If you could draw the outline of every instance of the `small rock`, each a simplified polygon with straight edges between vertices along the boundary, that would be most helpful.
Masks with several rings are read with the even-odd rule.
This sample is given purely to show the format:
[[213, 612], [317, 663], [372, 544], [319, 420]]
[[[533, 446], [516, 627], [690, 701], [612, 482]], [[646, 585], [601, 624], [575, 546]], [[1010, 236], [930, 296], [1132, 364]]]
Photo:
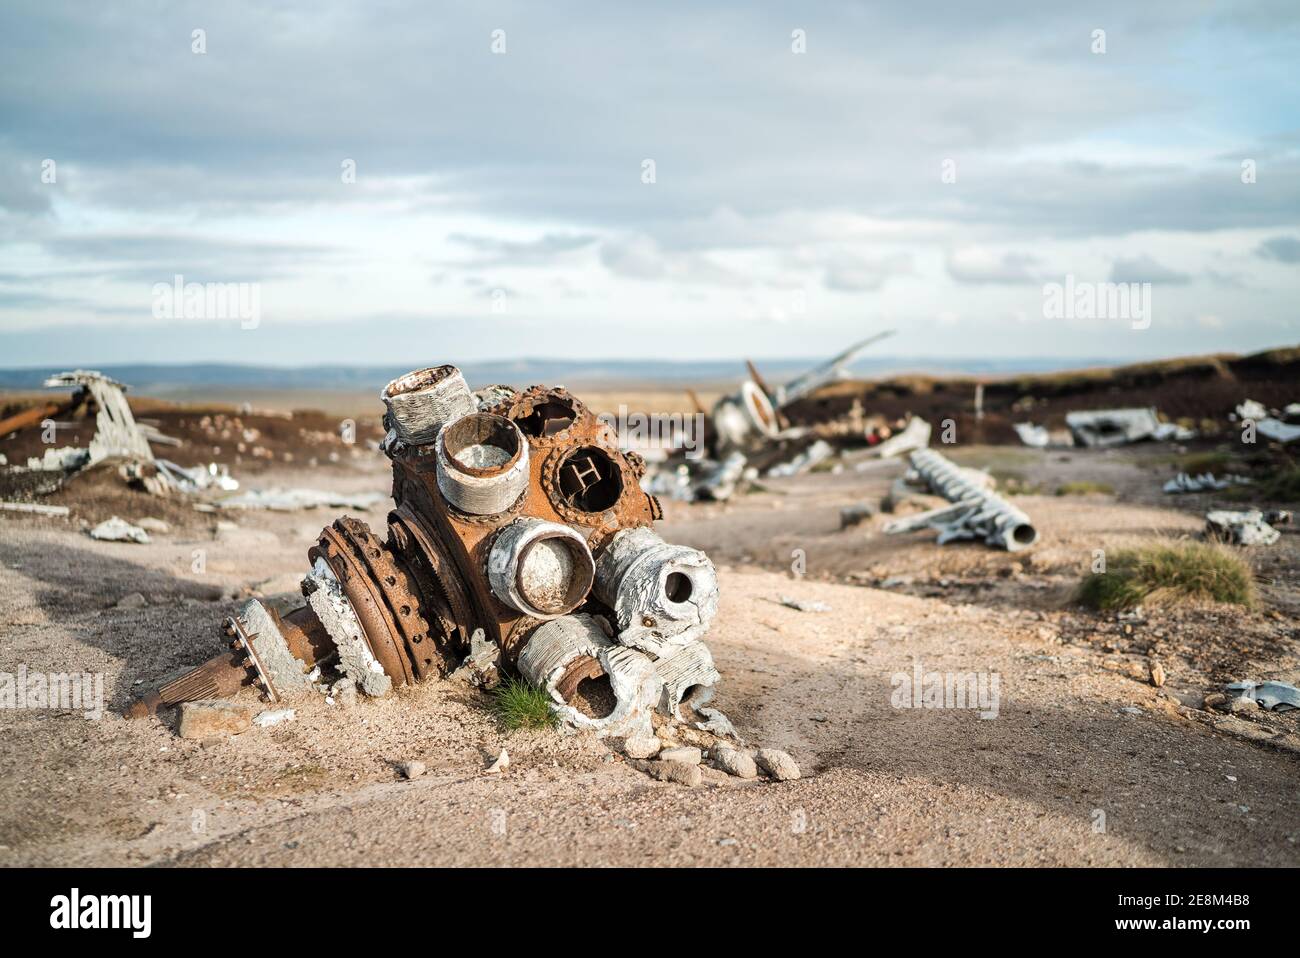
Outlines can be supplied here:
[[1203, 703], [1206, 708], [1219, 708], [1225, 704], [1228, 699], [1226, 695], [1222, 693], [1214, 692], [1216, 693], [1210, 693], [1204, 696]]
[[800, 778], [799, 768], [792, 758], [784, 751], [764, 748], [758, 750], [754, 757], [756, 764], [773, 778], [778, 781], [794, 780]]
[[738, 840], [734, 838], [724, 838], [719, 840], [717, 844], [722, 847], [731, 847], [738, 844]]
[[711, 759], [722, 770], [730, 775], [745, 779], [754, 779], [757, 775], [757, 767], [755, 761], [748, 755], [736, 749], [719, 745], [715, 745], [710, 754]]
[[701, 749], [694, 747], [683, 746], [661, 750], [658, 754], [660, 760], [666, 762], [679, 762], [691, 765], [699, 765], [702, 759]]
[[840, 508], [840, 529], [856, 526], [872, 517], [877, 513], [875, 507], [867, 503], [860, 503]]
[[510, 766], [510, 759], [507, 750], [503, 748], [497, 758], [486, 770], [489, 773], [499, 773], [504, 771]]
[[179, 710], [178, 734], [185, 739], [215, 739], [237, 734], [247, 730], [252, 722], [252, 706], [224, 700], [200, 700], [181, 703]]
[[135, 592], [125, 596], [117, 602], [115, 607], [119, 609], [130, 610], [147, 607], [148, 602], [145, 596], [139, 592]]
[[1259, 710], [1258, 704], [1254, 699], [1244, 696], [1231, 698], [1227, 703], [1227, 711], [1235, 715], [1239, 714], [1255, 712]]
[[702, 783], [702, 773], [699, 766], [676, 761], [651, 761], [640, 764], [645, 766], [644, 770], [652, 776], [661, 781], [673, 782], [689, 787], [696, 787]]
[[1165, 684], [1166, 678], [1166, 674], [1162, 665], [1158, 662], [1152, 662], [1150, 670], [1150, 681], [1153, 686], [1157, 687], [1161, 687]]
[[294, 720], [296, 716], [295, 710], [291, 708], [273, 710], [267, 710], [260, 713], [253, 719], [253, 723], [260, 727], [268, 727]]
[[421, 776], [426, 772], [426, 767], [424, 763], [417, 760], [407, 761], [398, 763], [398, 770], [404, 778], [410, 780]]
[[655, 736], [638, 735], [628, 737], [623, 740], [622, 747], [623, 753], [631, 759], [650, 759], [660, 752], [661, 741]]
[[163, 520], [153, 517], [146, 517], [137, 521], [136, 525], [148, 532], [153, 532], [163, 534], [170, 532], [170, 525]]

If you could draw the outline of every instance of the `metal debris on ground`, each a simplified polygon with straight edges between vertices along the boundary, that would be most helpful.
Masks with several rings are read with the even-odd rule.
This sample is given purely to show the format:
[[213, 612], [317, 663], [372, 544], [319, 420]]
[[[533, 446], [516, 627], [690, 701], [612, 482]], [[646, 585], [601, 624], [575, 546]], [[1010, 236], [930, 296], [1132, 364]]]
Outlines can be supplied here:
[[1300, 709], [1300, 689], [1288, 683], [1269, 681], [1258, 683], [1247, 680], [1226, 685], [1225, 690], [1234, 693], [1236, 698], [1244, 698], [1255, 702], [1259, 707], [1268, 711], [1285, 712]]
[[372, 508], [388, 498], [384, 493], [343, 493], [304, 488], [276, 488], [262, 490], [251, 489], [237, 495], [218, 500], [217, 505], [225, 509], [248, 510], [295, 511], [321, 507], [350, 508], [365, 510]]
[[147, 544], [151, 541], [148, 533], [140, 527], [127, 522], [119, 517], [114, 516], [92, 528], [88, 533], [92, 538], [105, 541], [135, 542], [141, 544]]
[[1248, 485], [1253, 482], [1250, 478], [1234, 474], [1229, 474], [1216, 478], [1214, 474], [1207, 472], [1197, 476], [1192, 476], [1187, 473], [1180, 473], [1164, 484], [1163, 491], [1167, 494], [1176, 494], [1223, 490], [1233, 486]]
[[883, 528], [886, 534], [898, 534], [929, 527], [939, 529], [938, 544], [968, 539], [983, 539], [987, 544], [1013, 551], [1019, 551], [1033, 545], [1038, 537], [1037, 531], [1026, 514], [992, 491], [992, 477], [977, 478], [931, 448], [911, 453], [911, 465], [915, 478], [951, 504], [921, 514], [891, 521]]
[[619, 736], [652, 734], [655, 713], [692, 725], [726, 720], [715, 709], [705, 713], [719, 677], [703, 638], [717, 610], [717, 579], [709, 559], [698, 550], [666, 543], [651, 528], [662, 513], [658, 501], [640, 488], [646, 465], [639, 455], [620, 451], [615, 434], [576, 397], [561, 388], [536, 386], [522, 392], [502, 387], [475, 395], [453, 365], [413, 371], [387, 385], [380, 396], [387, 407], [383, 448], [392, 465], [394, 502], [384, 539], [356, 518], [340, 518], [325, 528], [309, 554], [312, 569], [303, 586], [312, 601], [283, 615], [254, 598], [224, 624], [231, 649], [134, 704], [127, 714], [138, 717], [184, 701], [225, 696], [252, 682], [275, 704], [308, 694], [316, 687], [309, 674], [321, 666], [347, 674], [368, 694], [450, 675], [464, 669], [482, 674], [493, 668], [520, 675], [545, 690], [563, 725]]
[[[685, 501], [727, 501], [739, 488], [763, 475], [776, 477], [797, 475], [832, 459], [845, 440], [865, 444], [874, 440], [858, 417], [850, 416], [841, 426], [848, 432], [830, 431], [819, 437], [814, 429], [792, 427], [784, 412], [789, 406], [827, 384], [845, 377], [848, 364], [867, 346], [892, 334], [892, 330], [868, 337], [784, 385], [770, 387], [752, 363], [747, 364], [750, 376], [732, 393], [722, 396], [708, 411], [695, 399], [698, 415], [708, 417], [703, 436], [693, 436], [699, 445], [692, 456], [680, 450], [648, 469], [642, 483], [648, 493]], [[825, 438], [832, 435], [834, 444]]]
[[1281, 533], [1266, 521], [1264, 514], [1258, 510], [1237, 511], [1217, 510], [1206, 514], [1206, 532], [1207, 536], [1242, 545], [1272, 545], [1279, 540]]
[[822, 613], [831, 611], [831, 606], [820, 601], [802, 600], [786, 596], [780, 596], [779, 603], [784, 606], [801, 612], [812, 613]]
[[1126, 444], [1149, 439], [1185, 441], [1196, 437], [1195, 431], [1170, 423], [1161, 423], [1155, 408], [1124, 408], [1070, 412], [1066, 416], [1066, 422], [1077, 445], [1092, 447], [1106, 447]]
[[35, 503], [0, 501], [0, 511], [7, 511], [29, 513], [57, 517], [67, 517], [70, 513], [69, 507], [37, 504]]
[[1276, 416], [1260, 402], [1248, 399], [1236, 407], [1236, 415], [1240, 420], [1253, 422], [1258, 433], [1266, 438], [1285, 444], [1293, 441], [1300, 436], [1300, 425], [1286, 420], [1300, 419], [1300, 404], [1290, 404]]

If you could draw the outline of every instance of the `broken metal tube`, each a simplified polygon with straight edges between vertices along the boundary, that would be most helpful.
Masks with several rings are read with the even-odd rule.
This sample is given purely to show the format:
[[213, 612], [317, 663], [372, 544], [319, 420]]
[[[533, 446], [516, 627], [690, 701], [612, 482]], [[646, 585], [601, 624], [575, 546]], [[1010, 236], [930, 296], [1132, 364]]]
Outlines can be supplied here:
[[462, 512], [474, 515], [494, 515], [509, 509], [529, 487], [529, 446], [518, 427], [512, 421], [493, 414], [474, 412], [444, 426], [438, 435], [436, 467], [438, 488], [450, 503]]
[[554, 712], [569, 726], [594, 730], [599, 734], [630, 735], [651, 733], [651, 714], [660, 699], [663, 683], [652, 661], [640, 652], [611, 642], [592, 616], [570, 614], [537, 626], [517, 660], [520, 673], [535, 685], [545, 688], [552, 700]]
[[388, 383], [381, 393], [391, 425], [401, 442], [412, 446], [423, 445], [434, 441], [443, 426], [475, 410], [476, 401], [459, 369], [450, 364], [410, 372]]
[[669, 648], [679, 648], [696, 639], [706, 631], [717, 611], [718, 587], [715, 570], [705, 553], [685, 546], [669, 544], [649, 528], [635, 528], [619, 532], [603, 551], [597, 563], [594, 590], [597, 597], [615, 612], [620, 642], [660, 656]]
[[885, 533], [903, 532], [926, 524], [940, 528], [939, 544], [959, 539], [983, 538], [987, 544], [1004, 548], [1013, 552], [1027, 548], [1035, 543], [1039, 535], [1027, 515], [1004, 499], [972, 479], [968, 473], [933, 449], [922, 449], [911, 454], [911, 466], [932, 490], [949, 500], [953, 505], [924, 515], [892, 522], [885, 527]]

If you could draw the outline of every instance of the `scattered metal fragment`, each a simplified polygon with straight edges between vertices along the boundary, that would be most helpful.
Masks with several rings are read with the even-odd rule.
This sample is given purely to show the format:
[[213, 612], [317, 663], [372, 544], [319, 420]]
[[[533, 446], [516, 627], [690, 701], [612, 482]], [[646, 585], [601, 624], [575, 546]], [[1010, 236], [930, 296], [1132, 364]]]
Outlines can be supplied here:
[[483, 629], [475, 629], [470, 639], [470, 651], [460, 666], [448, 678], [461, 680], [484, 689], [494, 689], [500, 682], [499, 668], [500, 650], [496, 643], [487, 640]]
[[931, 423], [919, 417], [913, 416], [902, 431], [877, 445], [873, 451], [879, 458], [888, 458], [928, 447], [932, 431]]
[[1050, 440], [1050, 434], [1046, 427], [1029, 423], [1015, 423], [1013, 428], [1024, 445], [1036, 448], [1046, 448]]
[[426, 765], [422, 761], [416, 760], [398, 762], [397, 769], [402, 776], [408, 780], [412, 780], [425, 774], [426, 770]]
[[290, 707], [285, 709], [266, 710], [259, 713], [253, 720], [253, 724], [259, 727], [269, 727], [291, 721], [296, 718], [296, 711]]
[[[194, 698], [219, 696], [255, 681], [272, 702], [315, 687], [323, 665], [368, 694], [452, 673], [487, 688], [503, 673], [516, 673], [547, 690], [555, 713], [567, 727], [625, 736], [650, 734], [655, 707], [675, 715], [684, 700], [703, 705], [719, 677], [700, 639], [717, 611], [717, 581], [709, 559], [696, 550], [666, 543], [649, 528], [661, 514], [658, 502], [641, 489], [645, 460], [620, 450], [613, 432], [565, 389], [491, 387], [473, 395], [455, 366], [414, 371], [383, 390], [388, 435], [381, 447], [392, 462], [394, 504], [383, 541], [358, 519], [340, 518], [324, 529], [308, 555], [313, 567], [302, 583], [307, 605], [280, 616], [255, 599], [226, 624], [233, 648], [131, 706], [131, 717]], [[721, 728], [726, 717], [713, 710], [701, 718]]]
[[1078, 445], [1093, 447], [1106, 447], [1131, 443], [1147, 439], [1172, 439], [1183, 440], [1194, 438], [1195, 433], [1172, 424], [1161, 423], [1155, 409], [1149, 408], [1128, 408], [1071, 412], [1066, 415], [1066, 423]]
[[501, 773], [510, 767], [510, 758], [507, 750], [503, 748], [498, 756], [485, 770], [488, 773]]
[[781, 596], [779, 601], [781, 605], [801, 612], [812, 613], [822, 613], [831, 611], [831, 606], [820, 601], [802, 600], [787, 596]]
[[220, 500], [217, 504], [223, 509], [249, 510], [294, 511], [317, 508], [323, 506], [364, 510], [372, 508], [387, 498], [383, 493], [340, 493], [304, 488], [277, 488], [263, 490], [250, 490]]
[[1247, 680], [1226, 685], [1225, 690], [1236, 693], [1236, 697], [1253, 700], [1259, 707], [1269, 711], [1284, 712], [1300, 709], [1300, 688], [1290, 684], [1273, 681], [1258, 683]]
[[1270, 525], [1259, 510], [1238, 511], [1216, 510], [1206, 514], [1206, 532], [1207, 536], [1242, 545], [1272, 545], [1279, 540], [1281, 533]]
[[914, 516], [891, 521], [883, 528], [886, 534], [896, 534], [932, 526], [939, 530], [938, 544], [956, 540], [982, 538], [987, 544], [1017, 552], [1034, 545], [1039, 535], [1026, 514], [989, 489], [983, 480], [975, 480], [968, 470], [964, 470], [932, 449], [923, 449], [911, 454], [912, 469], [933, 491], [948, 499], [951, 505]]
[[89, 536], [97, 540], [131, 542], [147, 544], [151, 541], [148, 534], [144, 529], [127, 522], [119, 517], [114, 516], [89, 530]]
[[1249, 485], [1253, 481], [1247, 477], [1231, 474], [1218, 478], [1211, 473], [1207, 472], [1197, 476], [1192, 476], [1187, 473], [1180, 473], [1174, 478], [1166, 482], [1163, 487], [1163, 491], [1167, 494], [1191, 493], [1226, 489], [1235, 485]]
[[18, 502], [0, 501], [0, 511], [7, 511], [38, 514], [56, 517], [67, 517], [70, 513], [69, 507], [63, 506], [55, 506], [24, 502]]

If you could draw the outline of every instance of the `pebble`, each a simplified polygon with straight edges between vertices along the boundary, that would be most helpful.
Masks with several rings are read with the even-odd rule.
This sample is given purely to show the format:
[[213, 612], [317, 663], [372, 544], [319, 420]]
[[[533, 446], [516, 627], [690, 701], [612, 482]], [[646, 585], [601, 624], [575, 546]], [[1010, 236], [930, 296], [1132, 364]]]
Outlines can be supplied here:
[[421, 776], [426, 772], [426, 767], [424, 763], [418, 760], [402, 762], [398, 764], [398, 770], [404, 778], [410, 780]]
[[147, 599], [143, 594], [136, 592], [125, 596], [116, 603], [116, 608], [128, 610], [143, 608], [148, 605]]
[[758, 750], [754, 757], [756, 764], [777, 781], [793, 780], [800, 778], [799, 768], [792, 758], [785, 751], [764, 748]]
[[736, 749], [717, 745], [711, 751], [710, 756], [714, 763], [727, 774], [744, 779], [752, 779], [756, 777], [758, 772], [755, 761], [747, 754]]
[[504, 771], [510, 766], [510, 759], [507, 750], [503, 748], [497, 758], [486, 770], [489, 773], [499, 773]]
[[1248, 697], [1243, 696], [1233, 698], [1227, 702], [1227, 711], [1233, 714], [1238, 714], [1255, 712], [1259, 710], [1258, 704], [1255, 700]]
[[649, 773], [658, 780], [672, 782], [689, 787], [696, 787], [702, 783], [702, 773], [698, 765], [684, 763], [677, 761], [660, 761], [647, 762]]
[[625, 755], [633, 759], [650, 759], [660, 752], [661, 741], [655, 736], [638, 735], [640, 736], [630, 736], [624, 739], [622, 748]]
[[684, 746], [664, 749], [658, 753], [659, 760], [667, 762], [679, 762], [691, 765], [699, 765], [702, 759], [702, 754], [700, 748]]
[[152, 532], [164, 534], [170, 532], [170, 525], [163, 520], [153, 517], [146, 517], [138, 520], [135, 524], [148, 532]]

